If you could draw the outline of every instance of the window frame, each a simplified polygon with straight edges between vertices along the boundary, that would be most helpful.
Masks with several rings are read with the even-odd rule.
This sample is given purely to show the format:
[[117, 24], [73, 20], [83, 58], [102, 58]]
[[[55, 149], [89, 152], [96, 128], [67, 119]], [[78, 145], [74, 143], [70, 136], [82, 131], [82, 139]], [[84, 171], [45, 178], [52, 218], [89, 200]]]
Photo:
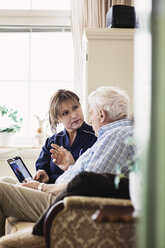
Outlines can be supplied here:
[[15, 26], [22, 26], [29, 25], [36, 26], [34, 25], [51, 26], [71, 26], [71, 14], [70, 10], [0, 10], [0, 27]]
[[[0, 10], [0, 32], [26, 32], [37, 31], [41, 32], [42, 30], [47, 31], [58, 30], [67, 29], [71, 32], [71, 14], [70, 10], [9, 10], [3, 9], [5, 10]], [[33, 136], [19, 136], [19, 135], [14, 137], [13, 147], [14, 146], [18, 146], [22, 145], [29, 146], [29, 144], [34, 144], [35, 137]], [[23, 140], [26, 140], [28, 144], [24, 144]]]

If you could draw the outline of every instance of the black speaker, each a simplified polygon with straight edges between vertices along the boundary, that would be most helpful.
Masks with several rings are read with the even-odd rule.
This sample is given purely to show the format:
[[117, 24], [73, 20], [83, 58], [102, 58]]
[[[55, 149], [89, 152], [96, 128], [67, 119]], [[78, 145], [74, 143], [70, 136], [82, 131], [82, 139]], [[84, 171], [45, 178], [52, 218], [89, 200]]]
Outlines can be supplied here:
[[106, 17], [106, 27], [111, 28], [136, 28], [136, 17], [135, 8], [131, 6], [123, 5], [113, 5], [108, 11]]

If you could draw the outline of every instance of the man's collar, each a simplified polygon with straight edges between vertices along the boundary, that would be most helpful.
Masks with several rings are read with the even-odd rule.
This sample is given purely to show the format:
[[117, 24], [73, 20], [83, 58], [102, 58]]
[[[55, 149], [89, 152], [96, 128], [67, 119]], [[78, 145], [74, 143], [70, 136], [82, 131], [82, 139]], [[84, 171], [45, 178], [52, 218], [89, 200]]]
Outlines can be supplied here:
[[98, 137], [100, 136], [107, 131], [108, 131], [116, 127], [122, 126], [125, 125], [126, 122], [128, 125], [132, 125], [132, 123], [130, 119], [126, 118], [125, 119], [121, 119], [116, 121], [111, 122], [101, 127], [98, 131]]

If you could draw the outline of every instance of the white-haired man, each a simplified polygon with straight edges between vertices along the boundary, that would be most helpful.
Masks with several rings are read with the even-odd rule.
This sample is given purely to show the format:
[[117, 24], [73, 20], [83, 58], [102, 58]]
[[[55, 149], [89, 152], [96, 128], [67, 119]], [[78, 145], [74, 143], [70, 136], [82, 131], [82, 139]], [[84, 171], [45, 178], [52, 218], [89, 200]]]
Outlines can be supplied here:
[[89, 111], [92, 125], [96, 135], [98, 136], [98, 139], [93, 146], [86, 151], [83, 155], [82, 154], [73, 166], [67, 161], [73, 161], [70, 157], [70, 153], [62, 147], [56, 146], [55, 147], [52, 152], [52, 159], [56, 159], [56, 165], [58, 163], [60, 168], [66, 171], [57, 179], [56, 184], [50, 184], [42, 183], [42, 186], [39, 181], [34, 181], [20, 185], [15, 185], [0, 181], [0, 225], [1, 235], [4, 235], [4, 225], [5, 217], [10, 215], [22, 220], [35, 221], [40, 217], [47, 208], [54, 200], [56, 195], [67, 187], [67, 184], [78, 174], [83, 171], [89, 171], [97, 173], [108, 173], [115, 174], [117, 168], [120, 168], [121, 172], [128, 176], [128, 168], [127, 161], [133, 160], [134, 152], [134, 148], [131, 143], [126, 141], [134, 136], [132, 123], [128, 118], [128, 104], [129, 100], [127, 95], [119, 88], [105, 86], [107, 87], [101, 87], [89, 95]]

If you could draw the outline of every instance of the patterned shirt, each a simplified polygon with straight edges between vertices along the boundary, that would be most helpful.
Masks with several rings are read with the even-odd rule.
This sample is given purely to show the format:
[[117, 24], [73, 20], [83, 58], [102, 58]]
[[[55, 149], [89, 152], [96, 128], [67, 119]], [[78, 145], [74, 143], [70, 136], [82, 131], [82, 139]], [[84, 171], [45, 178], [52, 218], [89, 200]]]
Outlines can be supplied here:
[[97, 173], [107, 173], [116, 174], [118, 167], [120, 170], [127, 177], [129, 172], [127, 162], [133, 159], [134, 155], [135, 155], [134, 146], [128, 141], [134, 134], [132, 122], [128, 119], [122, 119], [105, 125], [98, 130], [98, 138], [94, 145], [90, 148], [83, 154], [79, 158], [74, 165], [71, 165], [56, 181], [56, 183], [67, 183], [74, 177], [78, 174], [83, 171], [91, 171]]

